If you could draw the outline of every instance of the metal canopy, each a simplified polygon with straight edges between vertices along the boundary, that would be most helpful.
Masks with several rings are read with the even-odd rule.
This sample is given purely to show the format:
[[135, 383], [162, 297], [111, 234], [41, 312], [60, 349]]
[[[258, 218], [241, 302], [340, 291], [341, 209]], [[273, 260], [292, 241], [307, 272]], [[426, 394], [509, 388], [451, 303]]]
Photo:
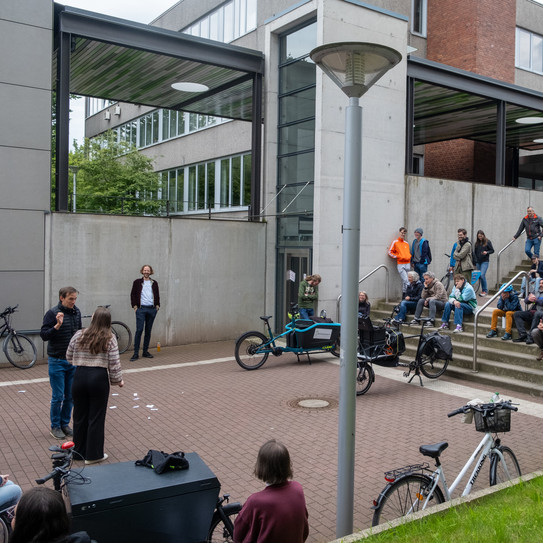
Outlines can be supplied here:
[[505, 146], [527, 150], [536, 150], [543, 149], [543, 143], [534, 143], [534, 139], [543, 138], [543, 123], [528, 125], [516, 123], [520, 117], [541, 117], [543, 122], [543, 93], [520, 87], [416, 57], [410, 57], [408, 63], [408, 76], [414, 80], [413, 130], [413, 144], [417, 145], [462, 138], [496, 144], [499, 134], [500, 104], [505, 104]]
[[[264, 74], [264, 55], [260, 52], [209, 40], [65, 6], [55, 4], [55, 31], [57, 38], [66, 34], [70, 35], [70, 58], [69, 87], [70, 93], [144, 105], [158, 108], [175, 109], [248, 121], [252, 120], [253, 79]], [[206, 85], [210, 89], [207, 93], [181, 92], [171, 89], [171, 83], [187, 81]], [[56, 76], [58, 47], [54, 48], [53, 69]]]

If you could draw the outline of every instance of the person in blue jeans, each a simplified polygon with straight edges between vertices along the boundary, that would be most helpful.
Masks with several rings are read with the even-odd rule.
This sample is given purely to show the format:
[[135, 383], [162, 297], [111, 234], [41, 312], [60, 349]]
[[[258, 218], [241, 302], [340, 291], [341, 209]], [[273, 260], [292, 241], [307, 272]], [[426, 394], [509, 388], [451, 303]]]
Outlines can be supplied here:
[[495, 253], [491, 242], [482, 230], [478, 230], [477, 235], [477, 239], [474, 246], [474, 261], [477, 270], [481, 272], [480, 278], [481, 286], [481, 292], [479, 295], [482, 297], [486, 296], [488, 292], [486, 277], [486, 273], [489, 265], [489, 255]]
[[5, 474], [6, 475], [0, 475], [0, 512], [2, 512], [17, 504], [22, 495], [22, 491], [20, 487], [9, 480], [9, 475]]
[[533, 207], [529, 206], [527, 209], [527, 215], [523, 218], [517, 231], [513, 238], [515, 241], [524, 231], [526, 232], [525, 253], [530, 260], [534, 254], [539, 257], [540, 255], [540, 249], [543, 223], [543, 219], [535, 214]]
[[463, 332], [463, 318], [465, 314], [473, 314], [477, 304], [477, 300], [474, 289], [462, 274], [456, 274], [454, 278], [455, 283], [455, 287], [451, 293], [443, 311], [441, 330], [449, 328], [449, 322], [451, 311], [454, 311], [455, 334]]
[[139, 350], [142, 334], [144, 333], [142, 356], [146, 358], [155, 358], [149, 351], [149, 347], [152, 328], [155, 318], [160, 307], [160, 296], [158, 283], [150, 277], [154, 272], [153, 268], [149, 265], [143, 265], [140, 271], [142, 278], [136, 279], [133, 283], [130, 296], [132, 308], [134, 309], [136, 316], [136, 330], [134, 338], [134, 353], [130, 360], [135, 362], [139, 357]]
[[43, 340], [48, 342], [47, 350], [48, 356], [48, 369], [52, 395], [50, 412], [51, 428], [50, 433], [56, 440], [74, 436], [72, 430], [69, 425], [73, 406], [72, 394], [71, 390], [75, 369], [66, 359], [66, 351], [72, 337], [82, 327], [80, 311], [75, 305], [79, 292], [72, 286], [61, 288], [59, 292], [59, 303], [45, 314], [40, 332], [40, 336]]
[[414, 271], [411, 271], [407, 273], [408, 279], [408, 285], [404, 294], [403, 295], [403, 299], [399, 305], [399, 312], [392, 322], [397, 325], [403, 323], [408, 312], [413, 312], [416, 310], [417, 304], [421, 297], [423, 285], [419, 279], [418, 273]]

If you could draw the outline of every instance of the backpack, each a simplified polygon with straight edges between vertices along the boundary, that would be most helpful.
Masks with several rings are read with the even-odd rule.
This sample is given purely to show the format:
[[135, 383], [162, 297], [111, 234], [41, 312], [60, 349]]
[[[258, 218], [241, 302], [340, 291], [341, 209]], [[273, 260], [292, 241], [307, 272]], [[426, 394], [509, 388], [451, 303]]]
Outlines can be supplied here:
[[184, 452], [179, 451], [169, 454], [162, 451], [154, 450], [149, 450], [145, 457], [141, 460], [138, 460], [134, 463], [138, 466], [143, 466], [151, 468], [158, 474], [161, 474], [167, 471], [188, 469], [189, 463], [185, 456]]

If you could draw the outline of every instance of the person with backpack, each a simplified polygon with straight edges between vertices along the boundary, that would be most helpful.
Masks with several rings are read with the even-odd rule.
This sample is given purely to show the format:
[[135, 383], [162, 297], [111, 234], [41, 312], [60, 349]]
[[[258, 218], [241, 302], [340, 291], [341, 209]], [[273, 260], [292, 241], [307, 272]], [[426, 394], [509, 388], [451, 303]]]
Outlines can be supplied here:
[[411, 266], [419, 275], [422, 278], [432, 260], [431, 252], [428, 240], [423, 237], [423, 229], [419, 227], [414, 230], [415, 239], [413, 240], [411, 248]]

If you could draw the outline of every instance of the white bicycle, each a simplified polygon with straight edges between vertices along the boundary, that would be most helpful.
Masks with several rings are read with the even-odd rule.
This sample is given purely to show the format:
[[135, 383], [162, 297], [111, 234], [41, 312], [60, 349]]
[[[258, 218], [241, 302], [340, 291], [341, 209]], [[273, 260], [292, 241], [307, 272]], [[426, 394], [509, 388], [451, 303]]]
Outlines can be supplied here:
[[433, 472], [427, 463], [412, 465], [386, 472], [385, 479], [388, 483], [373, 504], [374, 513], [372, 526], [376, 526], [450, 500], [452, 494], [477, 457], [479, 457], [461, 496], [469, 495], [486, 459], [490, 456], [490, 486], [519, 477], [521, 473], [518, 462], [513, 452], [509, 447], [501, 445], [501, 440], [494, 434], [510, 431], [511, 412], [518, 409], [509, 401], [503, 402], [475, 405], [466, 405], [448, 414], [449, 418], [462, 413], [468, 416], [472, 413], [475, 420], [476, 430], [485, 433], [485, 435], [450, 487], [447, 485], [439, 456], [448, 446], [447, 442], [419, 446], [421, 454], [434, 459], [436, 468]]

